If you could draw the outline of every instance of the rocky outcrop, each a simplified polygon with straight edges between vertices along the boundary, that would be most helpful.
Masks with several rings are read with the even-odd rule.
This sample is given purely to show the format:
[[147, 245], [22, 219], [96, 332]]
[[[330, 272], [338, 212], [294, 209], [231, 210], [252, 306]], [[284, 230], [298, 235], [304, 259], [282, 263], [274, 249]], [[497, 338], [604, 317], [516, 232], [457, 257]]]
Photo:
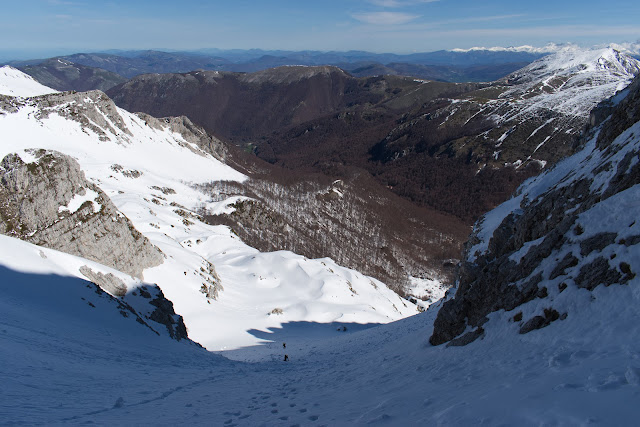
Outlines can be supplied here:
[[[533, 299], [545, 299], [543, 312], [529, 319], [522, 319], [522, 312], [513, 317], [513, 321], [521, 322], [520, 333], [526, 333], [567, 317], [553, 308], [553, 298], [570, 286], [591, 291], [600, 285], [627, 284], [636, 277], [640, 236], [633, 209], [620, 208], [637, 197], [640, 181], [640, 124], [638, 114], [640, 103], [640, 78], [629, 87], [625, 100], [610, 103], [611, 115], [579, 143], [585, 148], [549, 171], [523, 185], [512, 199], [488, 214], [477, 224], [466, 248], [466, 256], [459, 269], [456, 296], [444, 302], [438, 314], [430, 341], [432, 345], [460, 341], [472, 331], [474, 339], [481, 337], [490, 313], [502, 310], [511, 311]], [[464, 345], [474, 340], [466, 338]]]
[[[82, 266], [79, 271], [93, 282], [87, 285], [88, 289], [93, 287], [96, 294], [100, 297], [108, 300], [115, 305], [121, 316], [128, 318], [134, 318], [136, 322], [148, 328], [159, 336], [160, 334], [158, 326], [166, 328], [169, 336], [178, 341], [185, 340], [199, 346], [201, 346], [188, 338], [187, 330], [182, 317], [175, 313], [172, 302], [167, 299], [156, 284], [146, 284], [127, 290], [126, 286], [123, 281], [111, 273], [104, 274], [100, 272], [95, 272], [87, 266]], [[113, 294], [114, 289], [120, 294]]]
[[127, 288], [123, 281], [111, 273], [105, 274], [101, 272], [95, 272], [87, 266], [82, 266], [79, 270], [81, 274], [82, 274], [93, 283], [97, 285], [110, 294], [117, 297], [121, 297], [127, 294]]
[[[179, 134], [188, 142], [196, 145], [219, 160], [224, 161], [228, 154], [228, 149], [222, 141], [206, 132], [204, 129], [194, 124], [190, 119], [185, 116], [173, 117], [168, 117], [157, 119], [145, 113], [137, 113], [138, 117], [144, 120], [148, 126], [160, 130], [168, 128], [173, 132]], [[186, 145], [188, 149], [193, 147]]]
[[143, 269], [162, 264], [163, 254], [134, 228], [133, 224], [115, 207], [106, 194], [86, 179], [77, 162], [72, 158], [61, 153], [39, 150], [31, 153], [37, 160], [26, 164], [17, 154], [7, 155], [0, 164], [0, 232], [43, 246], [96, 261], [136, 277], [142, 278]]
[[[101, 141], [111, 141], [120, 144], [128, 144], [135, 140], [132, 130], [128, 128], [126, 121], [116, 105], [106, 94], [99, 90], [94, 90], [86, 92], [77, 92], [73, 91], [46, 95], [23, 99], [0, 95], [0, 115], [4, 112], [12, 113], [25, 106], [30, 106], [36, 109], [35, 118], [39, 120], [46, 118], [53, 114], [79, 123], [85, 132], [95, 133]], [[157, 119], [144, 113], [138, 113], [138, 117], [144, 121], [145, 125], [161, 132], [167, 131], [180, 135], [175, 140], [178, 144], [200, 155], [210, 154], [223, 162], [227, 156], [228, 150], [223, 142], [209, 134], [202, 128], [196, 125], [184, 116]]]
[[173, 303], [165, 297], [161, 290], [157, 287], [155, 287], [156, 294], [155, 298], [150, 301], [151, 305], [157, 308], [150, 314], [149, 319], [161, 324], [165, 325], [170, 336], [178, 341], [182, 339], [188, 339], [187, 330], [183, 320], [182, 316], [176, 314], [174, 310]]

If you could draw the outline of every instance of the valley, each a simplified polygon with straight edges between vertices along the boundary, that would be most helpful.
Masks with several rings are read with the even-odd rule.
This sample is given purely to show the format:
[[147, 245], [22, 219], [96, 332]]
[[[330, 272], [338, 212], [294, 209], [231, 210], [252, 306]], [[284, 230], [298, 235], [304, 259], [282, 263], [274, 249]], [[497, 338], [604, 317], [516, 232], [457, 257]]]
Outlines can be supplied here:
[[[548, 52], [463, 51], [397, 57], [361, 53], [273, 52], [235, 52], [237, 59], [191, 54], [163, 53], [80, 54], [21, 65], [26, 73], [8, 66], [0, 68], [0, 223], [0, 381], [4, 387], [0, 418], [6, 424], [106, 424], [321, 425], [387, 424], [392, 425], [633, 425], [640, 382], [638, 326], [640, 249], [636, 204], [640, 182], [640, 61], [612, 47], [583, 49], [572, 46]], [[428, 58], [441, 74], [465, 76], [467, 82], [439, 81], [399, 75]], [[506, 74], [490, 82], [469, 78], [471, 57], [479, 75]], [[386, 74], [369, 76], [361, 67], [381, 70]], [[247, 67], [243, 72], [225, 70], [232, 65]]]

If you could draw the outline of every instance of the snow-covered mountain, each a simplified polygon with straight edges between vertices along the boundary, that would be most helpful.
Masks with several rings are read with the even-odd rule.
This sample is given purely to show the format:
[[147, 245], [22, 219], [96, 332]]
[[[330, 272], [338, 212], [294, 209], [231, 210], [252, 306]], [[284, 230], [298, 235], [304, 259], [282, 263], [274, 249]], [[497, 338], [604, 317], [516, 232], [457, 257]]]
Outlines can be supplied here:
[[625, 53], [636, 56], [636, 57], [640, 55], [640, 40], [635, 42], [627, 42], [616, 44], [618, 43], [611, 43], [610, 47]]
[[483, 51], [494, 52], [523, 52], [541, 54], [558, 52], [558, 51], [569, 48], [577, 48], [577, 46], [570, 44], [563, 44], [549, 43], [541, 47], [530, 46], [532, 45], [511, 46], [505, 47], [499, 46], [487, 47], [477, 46], [469, 48], [456, 48], [450, 50], [453, 52], [459, 52], [461, 53]]
[[589, 113], [598, 103], [625, 88], [640, 71], [640, 62], [612, 48], [585, 50], [566, 48], [542, 58], [505, 78], [508, 84], [516, 86], [501, 95], [502, 99], [509, 99], [510, 103], [517, 102], [520, 116], [547, 109], [569, 116], [588, 117]]
[[39, 83], [31, 77], [20, 71], [10, 66], [4, 66], [0, 68], [0, 95], [27, 97], [55, 93], [56, 91]]
[[[485, 47], [477, 46], [465, 49], [461, 48], [457, 48], [451, 49], [451, 52], [467, 53], [468, 52], [480, 52], [484, 51], [491, 52], [523, 52], [539, 54], [547, 54], [570, 50], [582, 50], [586, 48], [570, 43], [550, 43], [539, 47], [529, 45], [513, 46], [505, 47], [501, 46]], [[640, 54], [640, 43], [636, 42], [626, 42], [622, 43], [612, 43], [604, 45], [598, 45], [586, 49], [592, 49], [611, 48], [629, 55], [636, 55]]]
[[403, 141], [408, 133], [415, 133], [417, 126], [432, 126], [442, 133], [451, 132], [450, 128], [460, 129], [461, 137], [454, 140], [442, 152], [453, 151], [462, 156], [472, 156], [480, 168], [488, 166], [498, 168], [514, 166], [518, 168], [532, 164], [543, 168], [572, 153], [574, 140], [581, 133], [589, 118], [590, 111], [600, 102], [612, 96], [627, 86], [640, 71], [640, 61], [611, 48], [597, 49], [581, 49], [574, 47], [567, 47], [537, 60], [493, 84], [451, 100], [449, 104], [433, 112], [419, 116], [410, 122], [411, 126], [401, 125], [384, 143], [395, 150], [387, 156], [406, 150], [404, 143], [396, 144], [398, 140]]
[[[65, 197], [46, 202], [61, 205], [52, 207], [61, 217], [52, 219], [56, 224], [83, 205], [88, 216], [102, 214], [105, 204], [99, 201], [108, 198], [115, 207], [110, 216], [115, 222], [121, 214], [163, 254], [162, 264], [143, 270], [144, 281], [157, 284], [184, 319], [191, 338], [212, 350], [233, 349], [266, 341], [258, 332], [293, 322], [341, 323], [383, 323], [416, 313], [417, 309], [378, 281], [339, 266], [329, 259], [312, 260], [287, 252], [261, 253], [245, 245], [227, 227], [206, 225], [195, 211], [204, 207], [211, 212], [229, 211], [238, 197], [215, 201], [194, 186], [215, 181], [244, 181], [245, 176], [223, 163], [224, 147], [185, 118], [156, 119], [146, 115], [135, 115], [119, 108], [101, 91], [82, 93], [59, 93], [32, 98], [2, 97], [0, 117], [0, 133], [3, 137], [0, 158], [16, 153], [20, 160], [17, 164], [24, 169], [7, 168], [3, 173], [27, 173], [48, 167], [41, 157], [42, 150], [52, 150], [74, 158], [90, 184], [77, 184], [66, 190]], [[43, 233], [34, 225], [24, 231], [26, 238]], [[16, 209], [30, 201], [17, 199]], [[99, 221], [110, 221], [107, 215]]]

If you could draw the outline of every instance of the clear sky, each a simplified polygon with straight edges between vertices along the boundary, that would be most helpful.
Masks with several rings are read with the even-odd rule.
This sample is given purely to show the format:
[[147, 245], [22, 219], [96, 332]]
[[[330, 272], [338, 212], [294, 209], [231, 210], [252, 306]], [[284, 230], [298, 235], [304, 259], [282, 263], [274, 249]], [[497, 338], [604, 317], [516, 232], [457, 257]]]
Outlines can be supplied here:
[[478, 46], [516, 46], [525, 44], [541, 46], [549, 42], [591, 45], [613, 42], [634, 42], [640, 40], [640, 6], [638, 0], [569, 0], [329, 0], [317, 1], [295, 0], [233, 0], [229, 1], [179, 0], [0, 0], [0, 56], [54, 55], [74, 52], [113, 49], [144, 49], [157, 48], [183, 50], [206, 48], [250, 48], [300, 50], [366, 50], [376, 52], [408, 53]]

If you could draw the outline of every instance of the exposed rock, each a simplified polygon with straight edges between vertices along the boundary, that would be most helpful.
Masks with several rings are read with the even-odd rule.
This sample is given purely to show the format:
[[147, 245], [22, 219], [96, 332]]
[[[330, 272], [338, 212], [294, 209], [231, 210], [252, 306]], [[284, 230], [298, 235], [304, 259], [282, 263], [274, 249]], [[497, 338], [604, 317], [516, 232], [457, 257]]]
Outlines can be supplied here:
[[595, 235], [584, 240], [580, 243], [581, 255], [585, 256], [589, 254], [594, 251], [602, 251], [606, 247], [614, 243], [618, 233], [608, 232], [604, 232]]
[[615, 283], [620, 283], [622, 276], [620, 272], [610, 267], [608, 260], [602, 257], [599, 257], [594, 261], [583, 266], [575, 280], [577, 286], [583, 288], [590, 290], [601, 284], [609, 285]]
[[[163, 129], [167, 127], [173, 132], [180, 134], [187, 142], [195, 144], [205, 151], [222, 161], [228, 156], [228, 150], [222, 141], [206, 132], [204, 129], [194, 124], [190, 119], [185, 116], [173, 117], [168, 117], [157, 119], [145, 113], [137, 113], [138, 116], [144, 120], [148, 126], [158, 129]], [[191, 145], [184, 145], [188, 148], [192, 149]]]
[[151, 314], [150, 319], [158, 323], [164, 324], [166, 326], [170, 336], [176, 340], [187, 339], [187, 330], [182, 317], [176, 314], [173, 307], [173, 303], [169, 300], [165, 298], [161, 290], [157, 288], [158, 293], [156, 298], [150, 301], [150, 304], [157, 307]]
[[559, 276], [565, 273], [568, 268], [574, 267], [578, 265], [579, 259], [575, 257], [572, 253], [568, 253], [556, 266], [549, 276], [550, 279], [554, 279]]
[[106, 194], [86, 179], [77, 162], [70, 157], [59, 153], [40, 150], [32, 153], [38, 159], [32, 163], [24, 163], [17, 154], [7, 155], [0, 165], [0, 232], [40, 245], [96, 261], [131, 275], [142, 278], [142, 272], [146, 268], [163, 263], [163, 254], [136, 230], [133, 225], [112, 203]]
[[542, 328], [548, 326], [552, 322], [561, 318], [559, 312], [554, 309], [544, 309], [544, 316], [535, 316], [525, 323], [520, 329], [519, 334], [525, 334], [534, 330]]
[[125, 295], [127, 291], [127, 288], [123, 281], [110, 273], [106, 274], [106, 275], [100, 272], [95, 272], [90, 268], [86, 266], [82, 266], [79, 270], [85, 277], [113, 296], [120, 297]]
[[479, 327], [475, 330], [467, 333], [457, 338], [450, 341], [447, 345], [447, 347], [452, 346], [464, 346], [476, 340], [484, 335], [484, 329], [481, 327]]

